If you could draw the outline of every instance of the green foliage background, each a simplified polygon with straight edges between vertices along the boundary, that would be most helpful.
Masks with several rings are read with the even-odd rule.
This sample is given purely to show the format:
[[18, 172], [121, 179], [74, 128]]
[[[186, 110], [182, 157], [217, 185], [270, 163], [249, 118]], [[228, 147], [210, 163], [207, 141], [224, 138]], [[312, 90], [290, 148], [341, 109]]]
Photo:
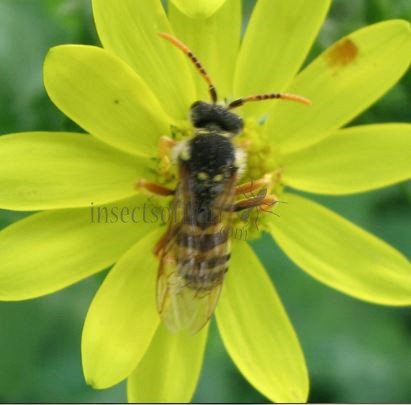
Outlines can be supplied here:
[[[275, 283], [297, 331], [305, 351], [311, 378], [311, 402], [411, 402], [411, 312], [410, 308], [391, 308], [367, 304], [347, 297], [318, 283], [296, 268], [266, 237], [253, 244]], [[81, 328], [88, 306], [104, 275], [100, 274], [63, 291], [40, 299], [13, 303], [0, 303], [0, 402], [114, 402], [126, 400], [124, 384], [105, 391], [95, 391], [85, 385], [81, 369], [80, 346]], [[72, 130], [77, 127], [61, 114], [46, 97], [42, 82], [42, 62], [49, 47], [65, 43], [97, 44], [89, 2], [85, 0], [0, 0], [0, 133], [40, 130]], [[409, 182], [375, 192], [342, 198], [321, 197], [315, 198], [388, 242], [411, 258], [411, 186]], [[392, 18], [411, 19], [411, 0], [335, 0], [331, 12], [311, 53], [310, 60], [338, 38], [364, 25]], [[240, 375], [225, 352], [213, 321], [203, 372], [194, 402], [244, 402], [265, 401]], [[355, 124], [400, 121], [409, 122], [411, 113], [411, 76], [408, 75], [378, 103], [356, 120]], [[27, 214], [0, 211], [0, 224], [2, 228]], [[254, 1], [244, 0], [245, 22]]]

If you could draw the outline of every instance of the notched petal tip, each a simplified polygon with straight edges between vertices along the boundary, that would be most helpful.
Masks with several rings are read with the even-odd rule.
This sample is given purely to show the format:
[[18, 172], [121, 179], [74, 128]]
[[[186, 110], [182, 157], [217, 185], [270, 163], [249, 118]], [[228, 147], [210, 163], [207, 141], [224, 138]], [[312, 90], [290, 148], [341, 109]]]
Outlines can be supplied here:
[[100, 388], [96, 382], [92, 379], [87, 378], [86, 374], [84, 377], [84, 378], [87, 385], [94, 389], [100, 389]]
[[190, 0], [171, 0], [178, 9], [184, 14], [191, 18], [196, 19], [206, 19], [210, 17], [219, 10], [226, 0], [198, 0], [194, 1]]

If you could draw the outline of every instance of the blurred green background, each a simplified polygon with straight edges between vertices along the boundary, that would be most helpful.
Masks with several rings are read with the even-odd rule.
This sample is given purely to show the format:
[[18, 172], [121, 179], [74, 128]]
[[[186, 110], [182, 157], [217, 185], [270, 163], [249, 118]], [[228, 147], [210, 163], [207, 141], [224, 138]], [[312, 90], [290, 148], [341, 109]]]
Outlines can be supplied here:
[[[411, 308], [392, 308], [367, 304], [350, 298], [319, 284], [295, 267], [276, 247], [274, 251], [267, 237], [253, 244], [275, 283], [299, 336], [306, 355], [311, 378], [310, 402], [411, 402]], [[81, 369], [80, 346], [81, 329], [87, 308], [104, 275], [100, 274], [65, 290], [40, 299], [14, 303], [0, 303], [0, 402], [117, 402], [126, 400], [125, 384], [103, 391], [95, 391], [85, 385]], [[72, 130], [77, 128], [55, 108], [46, 96], [42, 82], [42, 62], [49, 47], [65, 43], [97, 44], [89, 2], [85, 0], [0, 0], [0, 133], [40, 130]], [[411, 258], [411, 186], [409, 182], [370, 193], [342, 198], [320, 197], [316, 199], [387, 241]], [[330, 14], [310, 55], [309, 61], [338, 38], [364, 25], [392, 18], [411, 19], [411, 0], [335, 0]], [[244, 379], [235, 368], [225, 351], [213, 322], [201, 380], [194, 401], [199, 402], [267, 402]], [[409, 74], [380, 101], [356, 120], [355, 124], [376, 122], [411, 121], [411, 78]], [[0, 211], [0, 227], [5, 227], [26, 214]], [[245, 22], [255, 1], [244, 1]]]

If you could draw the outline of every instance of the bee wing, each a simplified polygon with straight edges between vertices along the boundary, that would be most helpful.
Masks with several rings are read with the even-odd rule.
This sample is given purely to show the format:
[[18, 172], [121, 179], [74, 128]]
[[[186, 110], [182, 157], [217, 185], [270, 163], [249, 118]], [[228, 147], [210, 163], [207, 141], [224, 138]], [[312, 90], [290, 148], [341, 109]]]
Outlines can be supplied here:
[[217, 304], [222, 286], [222, 282], [210, 290], [202, 291], [198, 291], [187, 286], [187, 281], [179, 274], [173, 257], [167, 256], [163, 258], [160, 268], [157, 283], [157, 302], [158, 310], [162, 320], [169, 330], [175, 332], [182, 330], [187, 330], [193, 334], [199, 331], [207, 322], [210, 318]]
[[[221, 291], [229, 253], [229, 241], [220, 244], [217, 239], [221, 237], [217, 232], [213, 237], [216, 246], [213, 250], [213, 256], [222, 258], [221, 265], [209, 265], [216, 275], [219, 270], [218, 280], [212, 283], [209, 288], [199, 290], [189, 286], [183, 275], [195, 271], [194, 267], [199, 265], [203, 260], [195, 249], [187, 249], [185, 255], [188, 260], [186, 265], [179, 264], [177, 258], [179, 253], [181, 257], [181, 249], [176, 242], [181, 231], [181, 224], [177, 224], [174, 229], [176, 229], [174, 236], [164, 248], [161, 255], [157, 281], [157, 308], [162, 320], [170, 331], [187, 330], [193, 334], [199, 331], [209, 320], [217, 304]], [[223, 227], [228, 227], [231, 222], [231, 211], [223, 209], [232, 203], [235, 179], [233, 178], [227, 182], [225, 190], [218, 204], [221, 208], [221, 223]], [[186, 209], [194, 205], [188, 201], [191, 197], [190, 189], [191, 185], [187, 176], [182, 176], [175, 198], [174, 206]], [[186, 223], [195, 225], [195, 212], [185, 212]], [[177, 216], [181, 218], [181, 214]]]

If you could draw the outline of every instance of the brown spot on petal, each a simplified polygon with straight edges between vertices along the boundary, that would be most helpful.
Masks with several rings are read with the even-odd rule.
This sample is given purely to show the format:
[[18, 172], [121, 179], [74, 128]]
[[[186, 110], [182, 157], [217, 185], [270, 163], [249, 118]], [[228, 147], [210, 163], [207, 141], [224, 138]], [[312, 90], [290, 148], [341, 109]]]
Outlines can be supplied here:
[[326, 59], [328, 63], [331, 67], [344, 67], [348, 65], [354, 61], [358, 55], [359, 50], [356, 44], [350, 39], [347, 38], [338, 42], [332, 47], [328, 51], [325, 55]]

